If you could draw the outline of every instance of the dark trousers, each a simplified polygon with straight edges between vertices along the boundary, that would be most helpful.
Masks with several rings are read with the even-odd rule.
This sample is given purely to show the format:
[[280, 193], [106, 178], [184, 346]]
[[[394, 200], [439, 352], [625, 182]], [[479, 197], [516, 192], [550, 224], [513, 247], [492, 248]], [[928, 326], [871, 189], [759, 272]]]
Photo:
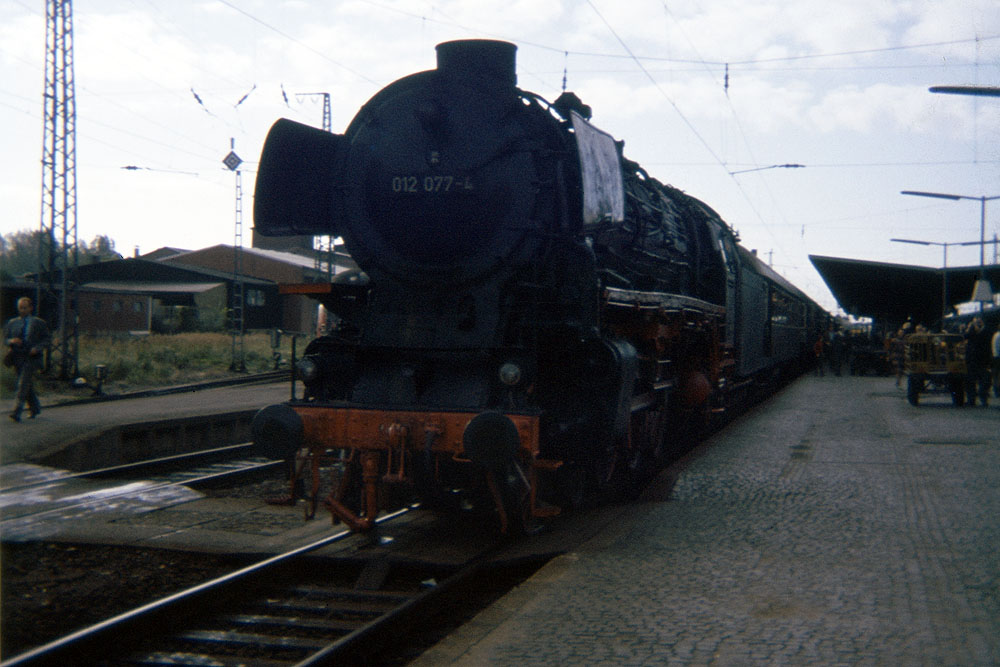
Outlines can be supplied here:
[[966, 380], [966, 398], [969, 405], [974, 405], [977, 395], [983, 407], [987, 405], [988, 394], [991, 383], [991, 375], [990, 368], [970, 368], [967, 373]]
[[16, 400], [14, 414], [19, 415], [22, 410], [25, 403], [27, 403], [31, 413], [36, 413], [40, 411], [40, 404], [34, 389], [34, 384], [35, 364], [30, 361], [26, 360], [16, 364], [17, 375]]

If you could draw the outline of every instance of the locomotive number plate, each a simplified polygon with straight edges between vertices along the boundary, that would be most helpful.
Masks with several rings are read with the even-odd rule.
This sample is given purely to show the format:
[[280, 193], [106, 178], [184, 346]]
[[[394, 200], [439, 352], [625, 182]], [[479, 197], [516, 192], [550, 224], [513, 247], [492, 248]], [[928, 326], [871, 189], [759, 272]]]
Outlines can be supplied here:
[[391, 182], [392, 191], [398, 193], [445, 192], [461, 190], [465, 191], [472, 190], [473, 186], [469, 177], [445, 176], [426, 176], [406, 175], [406, 176], [393, 176]]

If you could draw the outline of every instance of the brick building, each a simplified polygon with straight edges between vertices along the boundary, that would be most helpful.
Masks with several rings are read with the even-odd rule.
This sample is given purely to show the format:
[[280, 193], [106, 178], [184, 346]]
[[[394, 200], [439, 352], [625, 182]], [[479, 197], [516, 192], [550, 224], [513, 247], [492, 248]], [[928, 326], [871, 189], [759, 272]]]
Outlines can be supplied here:
[[[225, 328], [234, 288], [234, 276], [211, 269], [169, 265], [140, 258], [131, 258], [81, 265], [76, 272], [77, 287], [74, 301], [70, 305], [71, 317], [77, 320], [79, 333], [149, 333], [153, 331], [202, 330], [220, 330]], [[244, 321], [246, 329], [265, 329], [280, 327], [280, 299], [276, 282], [244, 276], [241, 281], [245, 298]], [[38, 313], [54, 324], [55, 301], [43, 295], [44, 302]], [[4, 308], [8, 308], [8, 290], [5, 285]]]
[[[161, 248], [137, 257], [81, 265], [76, 272], [76, 301], [70, 306], [81, 333], [142, 333], [199, 329], [224, 330], [235, 289], [234, 275], [235, 255], [233, 246], [222, 244], [194, 251], [170, 247]], [[318, 267], [314, 253], [301, 254], [263, 248], [243, 248], [240, 260], [244, 323], [246, 329], [280, 329], [311, 334], [317, 327], [317, 302], [301, 294], [280, 294], [278, 285], [328, 282], [332, 275], [357, 268], [349, 256], [341, 252], [334, 253], [331, 272], [325, 264]], [[17, 297], [24, 295], [34, 297], [36, 290], [34, 276], [22, 281], [4, 285], [2, 310], [10, 318]], [[38, 314], [52, 318], [58, 303], [44, 298]]]
[[[240, 259], [240, 271], [242, 275], [272, 282], [279, 285], [328, 282], [331, 274], [335, 275], [357, 267], [347, 254], [339, 252], [334, 254], [332, 270], [328, 272], [326, 264], [317, 267], [315, 257], [291, 252], [259, 248], [243, 248]], [[206, 269], [231, 275], [235, 262], [235, 254], [233, 246], [221, 244], [198, 250], [163, 255], [159, 262], [166, 265]], [[314, 332], [317, 324], [317, 303], [306, 296], [295, 294], [281, 296], [279, 313], [275, 316], [279, 327], [287, 331]], [[252, 302], [253, 296], [251, 288], [246, 293], [248, 304]]]

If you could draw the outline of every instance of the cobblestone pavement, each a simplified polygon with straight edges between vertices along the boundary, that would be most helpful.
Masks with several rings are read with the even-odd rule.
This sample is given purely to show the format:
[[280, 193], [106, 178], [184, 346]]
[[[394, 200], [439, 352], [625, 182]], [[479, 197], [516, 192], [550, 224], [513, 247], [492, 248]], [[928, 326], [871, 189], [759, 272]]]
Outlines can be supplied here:
[[683, 469], [668, 500], [643, 502], [617, 530], [551, 562], [534, 577], [425, 654], [415, 664], [577, 665], [748, 664], [887, 665], [997, 665], [1000, 655], [1000, 408], [953, 408], [944, 398], [924, 397], [919, 407], [910, 406], [890, 378], [805, 377], [713, 438]]

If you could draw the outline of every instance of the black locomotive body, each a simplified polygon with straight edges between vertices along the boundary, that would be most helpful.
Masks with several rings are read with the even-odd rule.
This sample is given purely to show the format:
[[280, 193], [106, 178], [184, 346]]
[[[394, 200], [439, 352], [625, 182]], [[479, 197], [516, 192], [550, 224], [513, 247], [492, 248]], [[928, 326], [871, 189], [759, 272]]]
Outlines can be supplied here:
[[264, 235], [304, 234], [341, 236], [363, 273], [307, 289], [338, 317], [336, 331], [311, 342], [297, 368], [305, 397], [263, 410], [254, 421], [255, 440], [262, 452], [313, 466], [312, 504], [315, 510], [318, 466], [332, 452], [348, 452], [346, 471], [326, 503], [336, 517], [363, 531], [379, 512], [379, 488], [388, 481], [408, 484], [430, 505], [484, 503], [495, 509], [502, 528], [524, 528], [591, 493], [637, 486], [714, 413], [724, 412], [755, 384], [790, 371], [806, 359], [823, 313], [812, 301], [740, 246], [731, 228], [703, 203], [655, 180], [622, 155], [622, 145], [589, 123], [590, 109], [566, 92], [553, 105], [516, 87], [514, 44], [471, 39], [438, 45], [438, 69], [408, 76], [384, 88], [363, 107], [342, 136], [281, 120], [274, 125], [263, 150], [255, 195], [255, 231]]

